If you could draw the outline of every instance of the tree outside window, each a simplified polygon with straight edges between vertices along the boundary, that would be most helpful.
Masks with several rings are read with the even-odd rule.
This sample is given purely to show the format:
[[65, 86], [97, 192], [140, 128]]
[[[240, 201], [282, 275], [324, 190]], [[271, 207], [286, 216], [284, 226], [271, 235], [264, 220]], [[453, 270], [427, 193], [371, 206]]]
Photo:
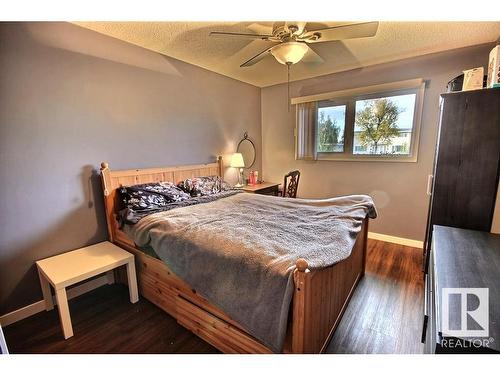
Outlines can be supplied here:
[[[413, 111], [415, 96], [414, 94], [362, 100], [356, 101], [356, 110], [354, 134], [354, 154], [399, 155], [409, 154], [413, 121]], [[363, 148], [355, 147], [357, 146], [363, 146]]]
[[322, 107], [318, 109], [317, 132], [317, 152], [344, 152], [344, 139], [345, 117], [346, 105], [342, 105], [340, 106], [332, 106]]

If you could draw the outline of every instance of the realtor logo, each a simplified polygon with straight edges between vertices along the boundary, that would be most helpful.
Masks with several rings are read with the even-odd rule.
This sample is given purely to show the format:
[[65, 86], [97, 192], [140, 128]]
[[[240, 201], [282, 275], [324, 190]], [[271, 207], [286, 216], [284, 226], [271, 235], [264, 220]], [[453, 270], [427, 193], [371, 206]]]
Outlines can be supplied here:
[[442, 332], [444, 335], [458, 337], [489, 337], [489, 292], [488, 288], [442, 288], [442, 303], [443, 307], [442, 326]]

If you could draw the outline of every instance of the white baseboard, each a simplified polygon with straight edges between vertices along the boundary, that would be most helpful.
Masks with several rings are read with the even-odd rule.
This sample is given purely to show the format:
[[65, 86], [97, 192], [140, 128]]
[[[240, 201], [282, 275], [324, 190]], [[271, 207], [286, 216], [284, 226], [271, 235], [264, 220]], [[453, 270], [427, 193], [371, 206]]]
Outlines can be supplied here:
[[392, 243], [423, 249], [423, 241], [416, 240], [399, 237], [382, 234], [373, 232], [368, 232], [368, 238], [382, 241]]
[[[0, 325], [4, 327], [21, 320], [36, 314], [45, 310], [45, 304], [43, 300], [37, 302], [0, 316]], [[68, 300], [74, 298], [111, 282], [109, 275], [106, 274], [99, 277], [68, 289], [67, 294]], [[55, 296], [53, 296], [54, 304], [57, 304]]]
[[43, 300], [29, 305], [25, 306], [14, 311], [8, 313], [0, 317], [0, 324], [5, 327], [20, 320], [24, 319], [45, 310], [45, 304]]

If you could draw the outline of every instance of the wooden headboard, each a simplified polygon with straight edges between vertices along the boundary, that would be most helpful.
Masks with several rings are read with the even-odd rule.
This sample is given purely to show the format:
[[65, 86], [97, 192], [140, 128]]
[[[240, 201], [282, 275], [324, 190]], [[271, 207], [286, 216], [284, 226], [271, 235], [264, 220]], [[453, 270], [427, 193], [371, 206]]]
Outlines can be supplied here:
[[117, 189], [123, 186], [128, 186], [145, 183], [163, 181], [177, 183], [185, 179], [203, 176], [216, 175], [223, 177], [223, 162], [220, 155], [214, 163], [191, 165], [154, 168], [123, 170], [111, 170], [107, 162], [101, 162], [101, 173], [104, 196], [107, 224], [110, 241], [114, 242], [117, 236], [118, 224], [116, 220], [116, 213], [122, 208]]

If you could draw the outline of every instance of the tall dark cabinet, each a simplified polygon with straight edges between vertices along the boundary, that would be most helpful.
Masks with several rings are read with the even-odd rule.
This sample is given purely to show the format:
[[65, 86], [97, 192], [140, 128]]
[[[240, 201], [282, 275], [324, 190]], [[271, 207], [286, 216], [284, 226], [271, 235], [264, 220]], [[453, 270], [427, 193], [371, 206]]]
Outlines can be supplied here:
[[490, 231], [495, 203], [498, 183], [500, 154], [500, 89], [484, 89], [472, 91], [441, 94], [441, 109], [438, 140], [432, 182], [431, 198], [424, 247], [425, 271], [428, 265], [428, 255], [432, 239], [432, 225], [438, 225], [485, 231]]

